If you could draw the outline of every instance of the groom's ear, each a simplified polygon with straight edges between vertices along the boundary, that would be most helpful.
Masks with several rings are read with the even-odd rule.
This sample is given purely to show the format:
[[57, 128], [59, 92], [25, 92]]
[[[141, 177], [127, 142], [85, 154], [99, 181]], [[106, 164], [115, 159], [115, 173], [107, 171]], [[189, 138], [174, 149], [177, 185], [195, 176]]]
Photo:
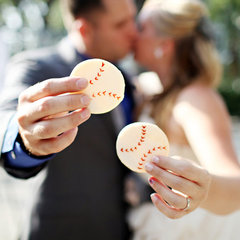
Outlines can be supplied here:
[[83, 38], [85, 38], [89, 33], [91, 28], [90, 27], [90, 23], [89, 25], [88, 21], [83, 18], [77, 18], [74, 22], [74, 27], [76, 31], [80, 33]]

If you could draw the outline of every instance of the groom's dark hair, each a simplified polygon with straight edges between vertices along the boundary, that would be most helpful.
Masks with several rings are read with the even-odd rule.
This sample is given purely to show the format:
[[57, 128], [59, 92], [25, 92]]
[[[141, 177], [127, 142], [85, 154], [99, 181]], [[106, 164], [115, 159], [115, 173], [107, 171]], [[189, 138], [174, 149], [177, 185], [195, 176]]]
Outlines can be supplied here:
[[89, 14], [91, 12], [97, 10], [104, 10], [104, 4], [102, 0], [62, 0], [62, 2], [66, 8], [67, 9], [63, 9], [66, 10], [71, 14], [73, 18], [76, 18], [81, 16], [85, 16]]

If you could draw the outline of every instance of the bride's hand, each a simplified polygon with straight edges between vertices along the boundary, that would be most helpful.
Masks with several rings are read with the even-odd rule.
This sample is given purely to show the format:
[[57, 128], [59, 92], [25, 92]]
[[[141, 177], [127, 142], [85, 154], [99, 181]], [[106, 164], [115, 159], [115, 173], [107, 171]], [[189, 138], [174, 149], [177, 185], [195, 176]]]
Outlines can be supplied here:
[[152, 194], [151, 197], [152, 201], [159, 211], [160, 211], [168, 217], [174, 219], [179, 218], [183, 216], [197, 208], [207, 197], [211, 179], [211, 176], [208, 171], [200, 166], [189, 160], [178, 157], [172, 157], [154, 156], [151, 162], [147, 163], [145, 166], [146, 172], [153, 176], [149, 178], [149, 182], [151, 186], [157, 193]]

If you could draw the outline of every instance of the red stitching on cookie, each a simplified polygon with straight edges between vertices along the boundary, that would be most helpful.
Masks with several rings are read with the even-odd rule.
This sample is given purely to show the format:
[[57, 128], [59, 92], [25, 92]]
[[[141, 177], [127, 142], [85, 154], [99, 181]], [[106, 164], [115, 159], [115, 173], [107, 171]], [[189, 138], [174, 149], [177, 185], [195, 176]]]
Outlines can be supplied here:
[[[157, 146], [159, 147], [154, 147], [151, 149], [150, 149], [145, 153], [143, 155], [138, 163], [139, 167], [137, 168], [140, 170], [144, 169], [140, 166], [143, 166], [147, 160], [148, 156], [154, 153], [152, 152], [158, 150], [156, 149], [163, 150], [167, 150], [167, 146]], [[137, 145], [140, 146], [145, 142], [146, 136], [147, 131], [146, 126], [142, 126], [141, 130], [141, 134], [139, 142], [138, 141]], [[121, 148], [121, 152], [133, 152], [137, 150], [138, 149], [136, 145], [135, 147], [125, 148], [127, 149]]]
[[[99, 73], [101, 72], [105, 72], [104, 71], [103, 67], [106, 65], [102, 62], [101, 68], [99, 70], [100, 72], [98, 72], [96, 77], [93, 79], [96, 81], [100, 80], [99, 79], [102, 75]], [[92, 86], [94, 84], [93, 80], [90, 80], [89, 82]]]
[[[144, 135], [146, 135], [146, 126], [142, 126], [141, 131], [141, 135], [139, 140], [137, 144], [139, 146], [143, 145], [141, 144], [144, 143], [145, 139], [145, 137]], [[129, 149], [132, 151], [132, 152], [137, 150], [137, 146], [135, 146]], [[121, 97], [116, 97], [118, 99]], [[113, 95], [115, 98], [114, 94]]]
[[122, 99], [121, 98], [121, 96], [119, 96], [116, 94], [114, 94], [111, 92], [108, 93], [107, 91], [102, 91], [104, 92], [99, 91], [101, 92], [93, 93], [92, 94], [93, 99], [94, 98], [100, 96], [106, 96], [106, 94], [110, 97], [112, 97], [118, 100]]
[[[143, 158], [147, 158], [149, 154], [150, 156], [152, 153], [151, 148], [150, 150], [149, 148], [148, 152], [143, 154], [143, 157], [141, 157], [139, 163], [138, 161], [138, 165], [142, 166], [144, 164], [140, 161], [145, 161], [147, 160]], [[160, 146], [158, 147], [157, 148], [157, 149], [161, 149], [159, 150], [164, 149], [162, 150], [167, 150], [167, 146], [162, 147]], [[155, 151], [156, 151], [156, 148], [156, 147], [155, 146], [152, 150]]]
[[[138, 167], [136, 167], [140, 170], [144, 170], [143, 169], [142, 165], [143, 166], [147, 160], [148, 156], [153, 154], [154, 151], [161, 150], [167, 150], [167, 146], [159, 146], [155, 147], [152, 147], [154, 148], [150, 149], [144, 153], [143, 154], [141, 158], [140, 156], [140, 161], [138, 163]], [[140, 146], [145, 142], [147, 130], [147, 126], [143, 125], [141, 128], [141, 135], [139, 140], [137, 144], [139, 146]], [[138, 149], [136, 145], [135, 147], [125, 148], [127, 149], [121, 148], [121, 152], [133, 152], [137, 150]]]

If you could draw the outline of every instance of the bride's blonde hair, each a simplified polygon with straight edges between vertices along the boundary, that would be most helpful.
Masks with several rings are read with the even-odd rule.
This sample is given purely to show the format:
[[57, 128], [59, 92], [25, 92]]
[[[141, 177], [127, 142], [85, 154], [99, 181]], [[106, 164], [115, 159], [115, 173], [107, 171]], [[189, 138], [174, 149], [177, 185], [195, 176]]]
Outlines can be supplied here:
[[161, 94], [155, 97], [153, 101], [153, 111], [152, 115], [157, 123], [164, 129], [167, 120], [172, 109], [175, 100], [180, 90], [197, 80], [202, 82], [211, 87], [217, 87], [221, 78], [221, 66], [218, 54], [213, 42], [212, 30], [209, 25], [207, 8], [203, 3], [197, 0], [147, 0], [142, 11], [143, 17], [145, 16], [150, 19], [157, 35], [174, 39], [175, 43], [175, 57], [171, 75], [172, 79], [172, 84]]

